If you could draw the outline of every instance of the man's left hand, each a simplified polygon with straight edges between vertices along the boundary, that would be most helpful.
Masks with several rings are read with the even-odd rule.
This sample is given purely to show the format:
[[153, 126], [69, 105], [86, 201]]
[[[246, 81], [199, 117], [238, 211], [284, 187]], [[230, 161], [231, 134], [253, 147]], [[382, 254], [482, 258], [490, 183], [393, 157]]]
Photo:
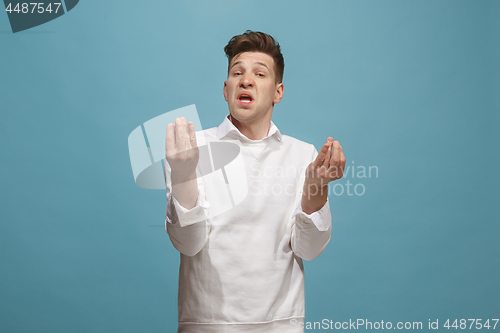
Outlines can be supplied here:
[[330, 182], [342, 178], [346, 161], [342, 147], [338, 141], [334, 141], [332, 137], [328, 137], [326, 142], [319, 152], [315, 160], [310, 164], [306, 170], [306, 184], [310, 185], [314, 184], [320, 188], [327, 185]]

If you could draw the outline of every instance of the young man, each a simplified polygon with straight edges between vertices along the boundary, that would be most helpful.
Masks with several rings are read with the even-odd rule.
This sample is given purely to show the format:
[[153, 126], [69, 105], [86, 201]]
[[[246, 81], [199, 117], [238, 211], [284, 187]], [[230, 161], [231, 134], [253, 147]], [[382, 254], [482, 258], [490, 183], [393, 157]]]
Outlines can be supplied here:
[[259, 32], [248, 31], [241, 35], [234, 36], [224, 49], [228, 57], [228, 76], [223, 89], [230, 113], [219, 126], [199, 132], [207, 142], [231, 142], [238, 145], [244, 162], [249, 191], [244, 200], [225, 213], [211, 217], [212, 209], [219, 204], [226, 187], [195, 174], [200, 159], [194, 125], [182, 116], [167, 126], [166, 146], [167, 210], [166, 229], [173, 244], [181, 256], [178, 305], [179, 315], [179, 332], [302, 332], [296, 323], [304, 320], [304, 272], [302, 260], [312, 260], [325, 249], [331, 234], [331, 218], [328, 200], [328, 182], [342, 177], [345, 159], [340, 143], [328, 137], [319, 154], [312, 145], [282, 134], [271, 120], [274, 105], [282, 99], [284, 91], [282, 80], [284, 63], [279, 44], [269, 35]]

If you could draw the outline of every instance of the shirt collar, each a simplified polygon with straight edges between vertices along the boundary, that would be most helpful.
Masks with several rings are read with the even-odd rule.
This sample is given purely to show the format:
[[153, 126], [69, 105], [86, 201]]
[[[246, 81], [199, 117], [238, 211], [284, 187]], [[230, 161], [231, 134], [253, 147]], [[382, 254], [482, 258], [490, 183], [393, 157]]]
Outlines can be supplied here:
[[[219, 140], [224, 137], [230, 133], [235, 133], [238, 137], [247, 141], [262, 141], [260, 140], [252, 140], [247, 137], [240, 132], [229, 119], [226, 115], [223, 122], [218, 126], [217, 131], [217, 139]], [[263, 140], [270, 137], [277, 139], [280, 143], [282, 140], [282, 136], [279, 130], [271, 120], [271, 125], [268, 134]]]

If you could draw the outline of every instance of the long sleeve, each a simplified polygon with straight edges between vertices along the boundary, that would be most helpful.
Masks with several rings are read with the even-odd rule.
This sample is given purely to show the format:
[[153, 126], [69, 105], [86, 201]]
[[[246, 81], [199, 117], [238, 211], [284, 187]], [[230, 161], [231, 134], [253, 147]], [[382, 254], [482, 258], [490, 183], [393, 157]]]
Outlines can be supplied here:
[[[306, 214], [302, 209], [301, 203], [302, 193], [302, 189], [298, 195], [298, 203], [292, 216], [291, 245], [293, 252], [299, 257], [305, 260], [312, 260], [321, 254], [326, 247], [331, 237], [331, 220], [332, 220], [328, 198], [322, 208], [310, 214]], [[312, 144], [312, 157], [311, 162], [314, 161], [318, 153]], [[303, 185], [306, 175], [302, 175], [300, 182]]]
[[165, 163], [165, 174], [167, 194], [167, 202], [165, 226], [166, 230], [173, 245], [178, 251], [188, 256], [195, 256], [204, 246], [208, 238], [210, 232], [210, 228], [208, 212], [209, 204], [205, 199], [205, 192], [202, 177], [198, 177], [197, 181], [199, 195], [195, 207], [188, 210], [179, 204], [179, 202], [172, 196], [171, 187], [170, 171], [168, 167], [168, 163]]
[[305, 214], [302, 210], [300, 201], [293, 215], [295, 222], [292, 226], [291, 235], [291, 246], [294, 253], [299, 257], [305, 260], [312, 260], [321, 254], [326, 247], [331, 237], [331, 215], [328, 198], [327, 201], [321, 209], [311, 214]]

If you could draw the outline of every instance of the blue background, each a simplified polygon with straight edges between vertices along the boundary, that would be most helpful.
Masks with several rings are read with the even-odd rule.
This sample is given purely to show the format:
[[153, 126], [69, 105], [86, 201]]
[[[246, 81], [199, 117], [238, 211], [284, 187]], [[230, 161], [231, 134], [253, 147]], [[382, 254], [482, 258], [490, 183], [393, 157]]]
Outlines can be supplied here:
[[268, 32], [280, 42], [285, 59], [284, 98], [274, 109], [273, 120], [283, 133], [314, 144], [318, 149], [329, 135], [342, 142], [349, 166], [378, 166], [378, 177], [360, 178], [349, 176], [337, 182], [365, 185], [365, 195], [330, 195], [334, 234], [323, 255], [306, 264], [306, 321], [364, 319], [375, 321], [422, 321], [425, 329], [429, 319], [443, 322], [449, 318], [500, 318], [499, 234], [498, 115], [500, 108], [500, 1], [399, 1], [199, 1], [106, 1], [83, 0], [68, 14], [35, 28], [12, 35], [6, 13], [0, 15], [1, 208], [0, 218], [0, 332], [175, 332], [177, 325], [177, 291], [179, 256], [164, 231], [165, 192], [140, 188], [134, 184], [126, 139], [132, 130], [154, 116], [195, 103], [204, 128], [217, 126], [228, 112], [222, 93], [228, 63], [222, 50], [231, 37], [248, 29]]

